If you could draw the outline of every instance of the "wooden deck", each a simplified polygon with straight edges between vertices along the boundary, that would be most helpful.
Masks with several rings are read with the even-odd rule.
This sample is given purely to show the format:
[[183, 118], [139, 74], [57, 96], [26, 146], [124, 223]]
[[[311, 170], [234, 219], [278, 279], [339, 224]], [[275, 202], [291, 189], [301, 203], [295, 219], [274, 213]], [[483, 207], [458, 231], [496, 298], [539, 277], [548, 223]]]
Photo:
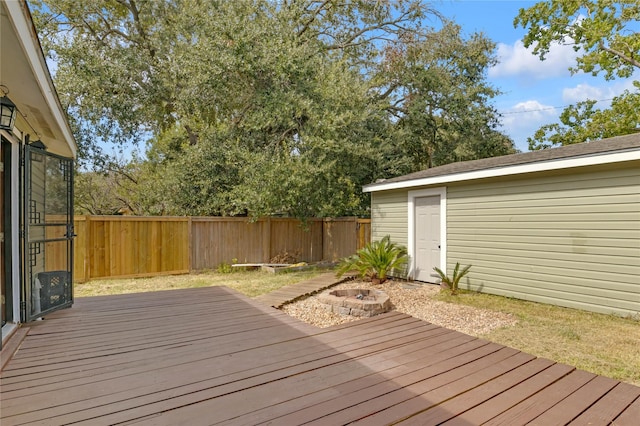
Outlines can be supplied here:
[[326, 289], [336, 284], [353, 279], [352, 275], [342, 279], [336, 278], [335, 272], [328, 272], [302, 282], [287, 286], [281, 288], [272, 292], [264, 294], [255, 298], [255, 300], [275, 308], [280, 308], [285, 304]]
[[420, 425], [443, 424], [455, 425], [594, 424], [637, 425], [640, 418], [640, 388], [635, 387], [440, 327], [395, 312], [328, 329], [316, 329], [226, 288], [207, 288], [79, 299], [73, 308], [56, 313], [35, 324], [1, 375], [0, 423], [4, 426], [20, 424], [75, 424], [100, 425], [126, 423], [176, 425], [224, 424], [231, 425], [273, 424], [278, 425], [314, 424], [321, 425], [347, 424], [379, 425], [397, 422]]

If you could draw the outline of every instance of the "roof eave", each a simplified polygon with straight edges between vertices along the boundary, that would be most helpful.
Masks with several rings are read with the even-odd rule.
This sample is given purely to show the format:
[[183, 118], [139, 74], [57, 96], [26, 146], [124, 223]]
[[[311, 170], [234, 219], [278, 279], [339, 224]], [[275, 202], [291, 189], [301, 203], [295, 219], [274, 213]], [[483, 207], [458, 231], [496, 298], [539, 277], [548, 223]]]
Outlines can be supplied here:
[[565, 169], [640, 160], [640, 148], [625, 150], [550, 160], [524, 164], [504, 166], [472, 171], [455, 173], [429, 177], [419, 178], [403, 181], [374, 183], [363, 186], [363, 192], [375, 192], [426, 186], [443, 185], [449, 183], [505, 176]]
[[27, 5], [25, 1], [9, 1], [4, 2], [9, 18], [12, 22], [22, 45], [23, 51], [27, 58], [40, 87], [40, 90], [66, 142], [73, 157], [77, 157], [77, 145], [65, 113], [60, 101], [48, 68], [32, 18]]

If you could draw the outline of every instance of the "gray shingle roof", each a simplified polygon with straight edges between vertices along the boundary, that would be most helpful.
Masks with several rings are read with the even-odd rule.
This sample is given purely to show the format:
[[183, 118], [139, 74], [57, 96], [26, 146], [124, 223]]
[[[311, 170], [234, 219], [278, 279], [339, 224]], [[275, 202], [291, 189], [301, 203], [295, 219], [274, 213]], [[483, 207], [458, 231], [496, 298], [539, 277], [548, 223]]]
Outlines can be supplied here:
[[385, 180], [377, 183], [385, 183], [402, 182], [425, 178], [482, 170], [540, 162], [581, 157], [594, 156], [600, 154], [630, 150], [637, 150], [640, 146], [640, 133], [624, 135], [601, 140], [536, 151], [508, 155], [483, 159], [452, 163]]

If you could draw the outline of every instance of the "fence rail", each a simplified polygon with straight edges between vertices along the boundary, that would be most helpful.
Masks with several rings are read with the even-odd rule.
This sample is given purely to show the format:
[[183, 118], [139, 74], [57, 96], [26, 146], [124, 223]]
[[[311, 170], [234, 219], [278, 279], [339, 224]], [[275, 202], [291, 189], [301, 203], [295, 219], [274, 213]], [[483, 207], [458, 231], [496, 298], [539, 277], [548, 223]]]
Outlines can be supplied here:
[[306, 262], [331, 261], [350, 255], [370, 241], [370, 219], [340, 218], [308, 219], [305, 223], [292, 218], [268, 218], [252, 221], [246, 218], [206, 217], [147, 217], [125, 216], [75, 216], [74, 280], [82, 282], [97, 278], [122, 277], [138, 277], [185, 273], [215, 268], [223, 262], [261, 263], [287, 255]]

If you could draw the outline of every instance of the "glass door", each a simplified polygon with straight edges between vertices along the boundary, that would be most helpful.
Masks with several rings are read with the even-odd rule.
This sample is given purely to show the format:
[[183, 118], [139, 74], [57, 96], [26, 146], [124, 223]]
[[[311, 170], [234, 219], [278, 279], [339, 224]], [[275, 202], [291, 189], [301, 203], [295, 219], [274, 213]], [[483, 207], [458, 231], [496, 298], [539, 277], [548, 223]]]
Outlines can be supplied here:
[[10, 279], [8, 279], [8, 271], [11, 269], [7, 267], [7, 263], [10, 259], [8, 248], [10, 241], [10, 235], [7, 231], [6, 221], [11, 215], [6, 213], [10, 206], [10, 192], [5, 185], [10, 182], [10, 176], [5, 178], [10, 170], [10, 164], [6, 164], [6, 157], [9, 158], [6, 151], [11, 147], [2, 137], [0, 140], [0, 200], [2, 200], [2, 205], [0, 208], [0, 307], [1, 325], [4, 326], [7, 322], [12, 320], [11, 315], [11, 305], [12, 293], [10, 285]]
[[58, 309], [71, 306], [73, 299], [72, 271], [73, 251], [73, 160], [48, 153], [42, 149], [31, 146], [25, 146], [24, 188], [23, 227], [24, 232], [23, 255], [24, 268], [23, 295], [25, 320], [30, 321]]

